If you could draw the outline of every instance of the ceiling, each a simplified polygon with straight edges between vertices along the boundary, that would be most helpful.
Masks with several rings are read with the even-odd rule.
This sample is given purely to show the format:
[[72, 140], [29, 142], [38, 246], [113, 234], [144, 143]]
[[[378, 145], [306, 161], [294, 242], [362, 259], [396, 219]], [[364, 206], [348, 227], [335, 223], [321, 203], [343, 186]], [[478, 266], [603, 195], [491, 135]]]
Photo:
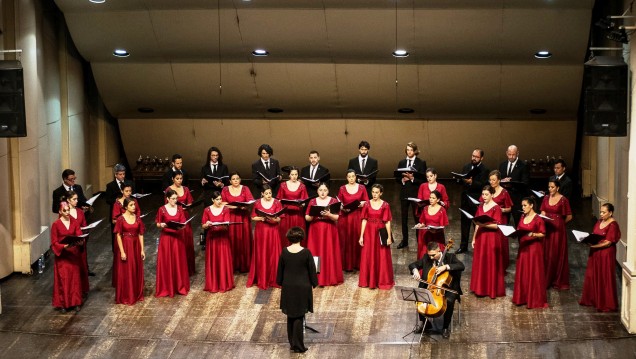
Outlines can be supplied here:
[[[396, 1], [382, 0], [212, 0], [107, 0], [102, 4], [94, 4], [86, 0], [55, 0], [65, 17], [72, 38], [81, 55], [90, 63], [100, 94], [112, 115], [119, 118], [509, 118], [574, 118], [578, 107], [593, 0], [426, 0]], [[396, 59], [390, 53], [397, 48], [408, 49], [410, 57]], [[112, 55], [114, 48], [124, 48], [131, 53], [129, 57], [117, 58]], [[540, 50], [548, 50], [554, 55], [549, 59], [534, 59], [534, 53]], [[269, 57], [253, 57], [250, 52], [262, 47], [270, 52]], [[545, 115], [531, 115], [529, 109], [546, 109]], [[413, 114], [397, 113], [398, 108], [413, 108]], [[152, 114], [139, 113], [138, 108], [153, 108]], [[283, 113], [269, 113], [270, 108], [284, 109]]]

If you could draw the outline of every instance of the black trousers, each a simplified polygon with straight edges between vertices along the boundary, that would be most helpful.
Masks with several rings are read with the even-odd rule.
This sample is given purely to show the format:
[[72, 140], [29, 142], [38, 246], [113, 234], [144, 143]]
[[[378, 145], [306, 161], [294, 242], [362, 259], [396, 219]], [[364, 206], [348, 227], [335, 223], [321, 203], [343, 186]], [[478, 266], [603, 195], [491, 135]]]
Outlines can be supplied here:
[[[474, 227], [472, 220], [467, 218], [463, 213], [460, 213], [461, 219], [461, 241], [460, 248], [465, 251], [468, 249], [469, 244], [473, 239], [469, 237], [471, 228]], [[468, 199], [466, 201], [462, 200], [463, 202], [461, 208], [470, 214], [474, 215], [478, 207], [471, 202], [467, 203]]]
[[417, 209], [417, 204], [414, 202], [406, 200], [401, 200], [401, 204], [402, 236], [402, 243], [408, 243], [409, 233], [409, 227], [408, 223], [409, 217], [409, 207], [413, 213], [412, 214], [416, 224], [419, 220], [416, 213]]
[[291, 317], [287, 316], [287, 329], [288, 339], [290, 346], [291, 350], [305, 350], [304, 342], [303, 329], [304, 316], [298, 317]]

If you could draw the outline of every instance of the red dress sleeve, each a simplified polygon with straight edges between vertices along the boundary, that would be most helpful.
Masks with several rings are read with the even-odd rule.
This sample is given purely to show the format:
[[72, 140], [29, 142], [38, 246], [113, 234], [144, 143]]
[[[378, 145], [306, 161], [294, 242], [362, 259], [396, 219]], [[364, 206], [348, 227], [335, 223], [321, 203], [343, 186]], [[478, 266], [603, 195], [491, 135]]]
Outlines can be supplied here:
[[504, 189], [504, 199], [503, 204], [504, 202], [504, 207], [502, 208], [510, 208], [514, 205], [510, 196], [510, 195], [507, 190]]
[[384, 201], [382, 205], [382, 221], [386, 223], [386, 222], [390, 222], [392, 220], [392, 216], [390, 208], [390, 204], [389, 206], [388, 202]]
[[446, 210], [450, 208], [450, 202], [446, 189], [444, 185], [438, 183], [438, 189], [440, 193], [442, 198], [440, 199], [444, 202], [444, 206], [443, 206]]
[[184, 187], [185, 200], [185, 204], [188, 205], [192, 204], [193, 202], [193, 198], [190, 191], [188, 187]]
[[362, 200], [367, 201], [369, 201], [369, 198], [365, 187], [359, 184], [359, 191], [363, 192], [362, 193]]
[[493, 220], [494, 218], [497, 225], [498, 223], [498, 225], [502, 223], [502, 213], [501, 208], [497, 205], [493, 207]]
[[164, 206], [160, 206], [158, 210], [156, 216], [155, 221], [158, 225], [158, 223], [162, 223], [164, 222], [163, 217], [163, 211], [165, 211], [165, 210]]
[[449, 222], [446, 210], [442, 207], [440, 210], [441, 214], [441, 225], [444, 226], [448, 226], [449, 224]]
[[362, 208], [361, 213], [361, 219], [364, 220], [368, 219], [368, 215], [369, 207], [370, 206], [369, 202], [366, 202]]
[[65, 246], [59, 242], [64, 236], [61, 235], [60, 230], [61, 230], [60, 226], [63, 226], [60, 219], [58, 219], [51, 225], [51, 249], [56, 256], [60, 256]]
[[428, 199], [424, 197], [425, 193], [425, 186], [427, 185], [426, 181], [425, 183], [421, 184], [418, 190], [418, 193], [417, 198], [421, 200], [423, 200]]
[[138, 233], [139, 235], [143, 235], [145, 232], [145, 226], [142, 220], [138, 217], [136, 217], [136, 221], [138, 226]]
[[299, 187], [300, 192], [301, 191], [300, 195], [300, 199], [307, 199], [308, 197], [308, 193], [306, 187], [302, 182]]
[[137, 200], [135, 199], [133, 199], [133, 200], [135, 204], [135, 214], [138, 216], [142, 215], [141, 214], [141, 209]]
[[617, 243], [620, 240], [621, 236], [621, 232], [617, 222], [613, 221], [608, 225], [606, 234], [605, 239], [613, 243]]
[[113, 233], [117, 233], [121, 234], [123, 230], [123, 216], [121, 216], [117, 218], [113, 232]]
[[546, 195], [543, 198], [540, 208], [540, 211], [547, 211], [546, 208], [547, 210], [548, 202], [547, 204], [548, 198], [550, 196]]
[[114, 220], [116, 220], [121, 214], [121, 205], [118, 200], [116, 200], [113, 206], [111, 214], [111, 221]]
[[253, 218], [259, 216], [256, 212], [256, 210], [257, 208], [262, 211], [263, 209], [262, 205], [260, 200], [257, 200], [254, 204], [252, 208], [251, 218]]
[[562, 196], [562, 200], [561, 213], [564, 217], [572, 214], [572, 213], [569, 201], [565, 196]]
[[243, 186], [242, 189], [242, 193], [245, 199], [245, 201], [249, 201], [254, 199], [252, 195], [250, 190], [246, 187], [248, 186]]
[[222, 188], [221, 193], [222, 201], [227, 203], [231, 202], [229, 199], [229, 191], [228, 187], [223, 187], [223, 190]]
[[419, 223], [426, 224], [426, 215], [428, 212], [428, 206], [424, 206], [426, 207], [423, 207], [421, 214], [420, 213]]

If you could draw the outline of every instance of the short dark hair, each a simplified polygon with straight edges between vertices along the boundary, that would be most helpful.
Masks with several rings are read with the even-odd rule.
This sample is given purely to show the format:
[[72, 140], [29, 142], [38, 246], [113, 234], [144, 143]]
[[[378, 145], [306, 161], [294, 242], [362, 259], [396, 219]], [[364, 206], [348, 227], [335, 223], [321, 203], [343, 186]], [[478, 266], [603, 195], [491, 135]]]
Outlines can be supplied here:
[[606, 207], [609, 212], [614, 212], [614, 205], [611, 203], [607, 202], [600, 206], [602, 207]]
[[485, 153], [484, 150], [483, 150], [479, 148], [475, 148], [474, 151], [479, 151], [480, 155], [480, 157], [484, 157]]
[[493, 175], [497, 177], [497, 179], [501, 180], [501, 172], [498, 170], [493, 170], [489, 173], [489, 177], [493, 176]]
[[554, 176], [549, 179], [548, 183], [554, 183], [555, 186], [559, 189], [560, 189], [560, 185], [561, 185], [560, 181]]
[[126, 188], [131, 188], [132, 191], [132, 183], [124, 181], [121, 185], [121, 191], [124, 192], [122, 191]]
[[123, 208], [126, 209], [131, 202], [134, 202], [134, 199], [132, 198], [125, 198], [123, 202]]
[[169, 198], [173, 195], [177, 195], [178, 196], [177, 192], [175, 190], [171, 189], [167, 189], [165, 192], [165, 197], [167, 198]]
[[384, 189], [382, 185], [377, 183], [373, 184], [371, 188], [375, 188], [379, 189], [382, 194], [384, 190]]
[[68, 177], [72, 175], [75, 175], [75, 171], [71, 169], [65, 169], [62, 173], [62, 179], [66, 179]]
[[441, 194], [437, 189], [432, 191], [431, 190], [430, 194], [434, 194], [438, 200], [441, 200]]
[[218, 191], [213, 191], [211, 194], [211, 199], [213, 200], [219, 197], [220, 195], [221, 197], [221, 193]]
[[536, 212], [537, 207], [537, 203], [535, 197], [533, 196], [527, 196], [522, 199], [522, 202], [525, 201], [530, 205], [532, 206], [533, 210], [535, 210]]
[[440, 249], [440, 246], [438, 242], [432, 241], [426, 245], [427, 251], [435, 250]]
[[179, 154], [173, 154], [172, 158], [172, 162], [176, 161], [176, 159], [182, 159], [183, 157]]
[[287, 231], [286, 236], [286, 238], [292, 243], [297, 243], [301, 242], [304, 238], [305, 236], [305, 232], [301, 227], [295, 226], [296, 227], [292, 227]]
[[369, 142], [364, 140], [363, 140], [359, 143], [358, 148], [365, 147], [368, 149], [372, 148], [371, 147]]
[[183, 172], [180, 170], [170, 170], [172, 171], [171, 178], [173, 179], [178, 175], [183, 175]]
[[258, 152], [258, 156], [260, 157], [263, 150], [264, 150], [270, 155], [268, 156], [273, 156], [274, 154], [273, 148], [269, 145], [267, 144], [263, 144], [259, 146]]
[[493, 187], [489, 185], [485, 185], [482, 189], [482, 193], [484, 191], [488, 191], [489, 193], [494, 194], [496, 192], [494, 188]]
[[309, 153], [309, 155], [316, 154], [318, 156], [320, 156], [319, 152], [316, 150], [311, 150]]
[[561, 167], [567, 168], [566, 163], [563, 159], [558, 159], [554, 162], [555, 166], [556, 164], [560, 164], [563, 166]]
[[271, 186], [267, 184], [263, 184], [262, 188], [261, 193], [263, 193], [268, 190], [272, 190], [272, 187]]
[[425, 173], [431, 172], [434, 175], [438, 175], [438, 174], [435, 168], [431, 167], [430, 167], [426, 169]]
[[419, 151], [417, 144], [416, 144], [413, 142], [408, 142], [405, 147], [405, 153], [406, 151], [406, 147], [411, 147], [413, 149], [414, 153], [416, 156], [419, 155], [420, 152]]

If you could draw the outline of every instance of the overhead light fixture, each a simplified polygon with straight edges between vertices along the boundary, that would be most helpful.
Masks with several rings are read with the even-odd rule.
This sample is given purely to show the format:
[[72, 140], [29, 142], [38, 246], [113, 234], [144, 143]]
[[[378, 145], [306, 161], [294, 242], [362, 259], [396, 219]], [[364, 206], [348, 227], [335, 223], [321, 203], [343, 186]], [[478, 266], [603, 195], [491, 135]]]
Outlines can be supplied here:
[[547, 59], [551, 57], [552, 57], [552, 55], [549, 51], [543, 50], [536, 52], [534, 55], [535, 58], [540, 59]]
[[410, 114], [415, 112], [414, 109], [410, 108], [402, 108], [398, 109], [398, 112], [404, 114]]
[[105, 3], [106, 0], [89, 0], [89, 2], [97, 4]]
[[255, 56], [260, 57], [264, 57], [269, 55], [269, 53], [267, 50], [263, 49], [256, 49], [252, 51], [252, 55]]
[[398, 49], [394, 51], [393, 50], [392, 55], [395, 57], [400, 58], [404, 58], [409, 56], [409, 52], [405, 51], [407, 50], [399, 49]]
[[113, 51], [113, 55], [117, 57], [126, 57], [130, 56], [130, 54], [127, 50], [123, 49], [116, 49]]
[[266, 112], [275, 113], [282, 113], [284, 110], [280, 108], [270, 108], [266, 110], [268, 111]]

